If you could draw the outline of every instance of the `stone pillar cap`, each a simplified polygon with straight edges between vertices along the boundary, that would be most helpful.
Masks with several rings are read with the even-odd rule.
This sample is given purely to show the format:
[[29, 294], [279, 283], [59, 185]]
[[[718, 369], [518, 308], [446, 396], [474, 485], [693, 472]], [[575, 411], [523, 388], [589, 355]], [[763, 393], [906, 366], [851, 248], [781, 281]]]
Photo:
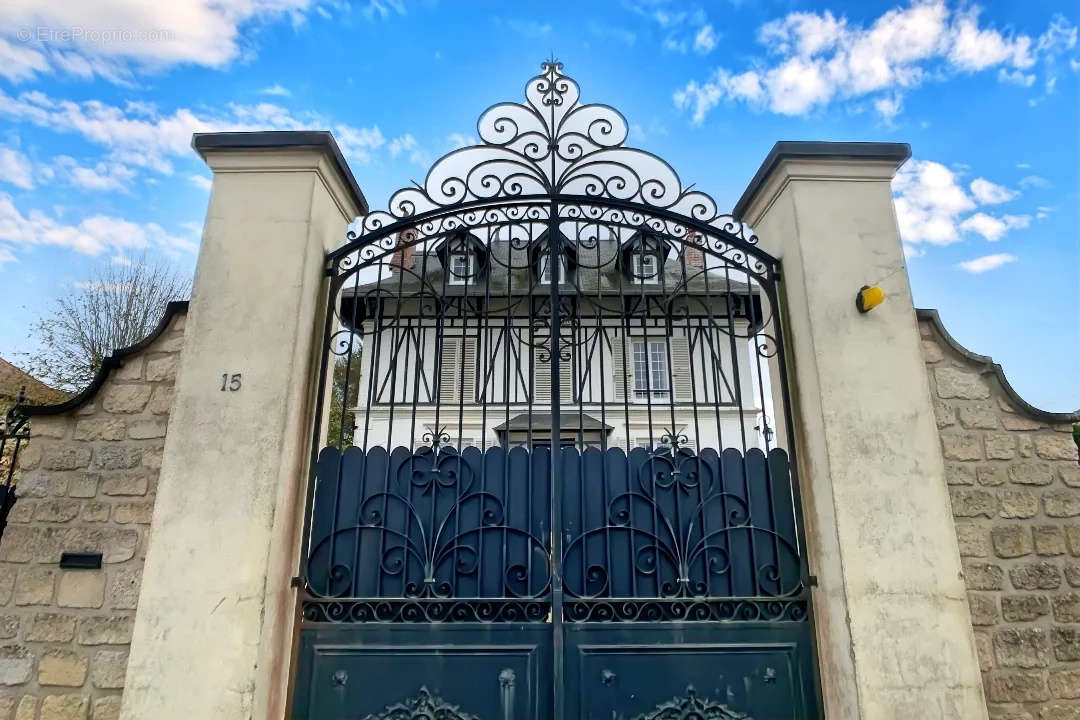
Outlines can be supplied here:
[[362, 215], [369, 212], [368, 204], [331, 132], [327, 131], [257, 131], [246, 132], [193, 133], [192, 146], [204, 161], [208, 152], [221, 151], [288, 150], [308, 149], [322, 152], [337, 170], [346, 189]]
[[793, 159], [868, 161], [886, 161], [894, 163], [894, 172], [911, 156], [910, 145], [906, 143], [874, 142], [778, 141], [774, 145], [734, 207], [733, 214], [736, 218], [742, 220], [748, 209], [771, 175], [783, 161]]

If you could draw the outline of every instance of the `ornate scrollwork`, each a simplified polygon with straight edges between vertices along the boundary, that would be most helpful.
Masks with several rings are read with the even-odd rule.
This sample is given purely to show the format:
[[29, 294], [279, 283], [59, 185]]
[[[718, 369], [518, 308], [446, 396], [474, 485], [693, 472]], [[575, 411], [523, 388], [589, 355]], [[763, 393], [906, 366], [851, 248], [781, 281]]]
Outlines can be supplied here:
[[691, 685], [686, 688], [686, 694], [661, 704], [651, 710], [637, 716], [632, 720], [754, 720], [750, 715], [733, 711], [725, 705], [715, 701], [699, 697], [694, 687]]
[[448, 703], [441, 698], [433, 694], [423, 685], [416, 696], [393, 705], [388, 706], [380, 713], [366, 716], [363, 720], [480, 720], [479, 717], [461, 711], [458, 706]]

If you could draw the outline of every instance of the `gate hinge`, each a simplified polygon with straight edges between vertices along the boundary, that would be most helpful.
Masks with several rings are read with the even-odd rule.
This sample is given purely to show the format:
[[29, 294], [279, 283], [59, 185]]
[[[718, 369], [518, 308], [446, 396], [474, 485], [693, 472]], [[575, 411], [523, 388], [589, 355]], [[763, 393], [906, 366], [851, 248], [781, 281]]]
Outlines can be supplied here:
[[818, 587], [818, 577], [815, 575], [809, 575], [807, 582], [809, 586], [814, 587]]
[[304, 586], [304, 579], [298, 576], [296, 576], [290, 579], [290, 587], [297, 588]]

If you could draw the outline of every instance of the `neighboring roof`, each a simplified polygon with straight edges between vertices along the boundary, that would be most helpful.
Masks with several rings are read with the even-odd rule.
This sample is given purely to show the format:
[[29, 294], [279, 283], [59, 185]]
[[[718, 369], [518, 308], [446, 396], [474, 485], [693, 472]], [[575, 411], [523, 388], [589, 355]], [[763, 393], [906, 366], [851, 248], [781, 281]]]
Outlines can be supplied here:
[[314, 149], [324, 151], [334, 164], [341, 176], [351, 197], [360, 210], [361, 216], [370, 212], [367, 202], [332, 134], [328, 131], [260, 131], [250, 132], [193, 133], [192, 146], [205, 161], [206, 151], [225, 150], [278, 149]]
[[732, 212], [736, 219], [741, 220], [753, 199], [758, 193], [768, 177], [783, 160], [798, 158], [833, 159], [872, 159], [893, 161], [899, 168], [911, 155], [910, 145], [906, 143], [872, 142], [778, 141], [772, 148], [736, 204]]
[[950, 348], [966, 359], [976, 364], [984, 366], [985, 370], [993, 373], [1007, 396], [1022, 410], [1033, 418], [1052, 423], [1080, 423], [1080, 410], [1062, 413], [1045, 411], [1030, 405], [1017, 393], [1008, 381], [1000, 364], [994, 362], [991, 357], [972, 352], [956, 341], [945, 328], [936, 309], [915, 309], [918, 320], [928, 322]]
[[[493, 428], [496, 431], [508, 431], [547, 430], [551, 430], [552, 415], [548, 413], [522, 413]], [[612, 426], [606, 424], [587, 414], [568, 413], [570, 414], [560, 414], [560, 428], [565, 431], [574, 430], [613, 430]]]
[[28, 404], [38, 405], [62, 402], [68, 397], [67, 393], [49, 386], [4, 359], [0, 357], [0, 397], [17, 401], [21, 392], [25, 389], [24, 402]]
[[92, 398], [105, 382], [112, 370], [123, 365], [124, 359], [143, 350], [153, 343], [169, 326], [174, 316], [187, 313], [189, 301], [172, 301], [167, 304], [164, 314], [158, 324], [149, 335], [137, 343], [126, 348], [117, 349], [104, 359], [101, 366], [89, 385], [77, 394], [63, 402], [47, 405], [21, 405], [19, 409], [26, 415], [49, 415], [62, 413], [80, 407]]

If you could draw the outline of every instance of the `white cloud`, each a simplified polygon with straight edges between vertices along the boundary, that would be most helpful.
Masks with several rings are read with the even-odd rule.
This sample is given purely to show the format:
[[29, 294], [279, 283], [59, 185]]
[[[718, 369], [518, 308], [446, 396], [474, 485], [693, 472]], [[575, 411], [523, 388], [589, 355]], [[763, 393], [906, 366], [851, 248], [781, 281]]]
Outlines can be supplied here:
[[1025, 189], [1036, 188], [1043, 188], [1050, 187], [1051, 183], [1047, 179], [1037, 175], [1029, 175], [1020, 179], [1018, 183], [1020, 187]]
[[518, 19], [512, 19], [504, 22], [497, 20], [497, 24], [504, 24], [507, 28], [516, 33], [525, 37], [532, 38], [542, 38], [550, 36], [553, 28], [550, 23], [542, 23], [535, 21], [529, 21]]
[[874, 108], [883, 119], [890, 122], [901, 110], [903, 105], [903, 99], [901, 94], [897, 93], [890, 96], [884, 96], [874, 101]]
[[84, 190], [101, 191], [121, 190], [126, 188], [135, 176], [136, 171], [125, 165], [115, 162], [98, 162], [92, 167], [82, 166], [74, 158], [67, 156], [58, 156], [55, 161], [58, 174], [68, 180], [71, 184]]
[[[94, 100], [78, 102], [52, 98], [39, 91], [28, 91], [12, 97], [0, 89], [0, 116], [11, 121], [28, 123], [60, 133], [73, 133], [109, 150], [109, 161], [124, 165], [140, 167], [167, 174], [172, 173], [172, 157], [190, 157], [191, 134], [196, 132], [268, 130], [296, 130], [331, 126], [330, 122], [316, 113], [295, 114], [280, 106], [269, 103], [250, 105], [229, 104], [217, 114], [201, 114], [187, 108], [180, 108], [164, 114], [152, 106], [129, 103], [121, 107]], [[381, 146], [385, 141], [378, 127], [360, 128], [339, 124], [334, 126], [335, 135], [343, 151], [352, 162], [363, 164], [371, 161], [371, 151]]]
[[0, 76], [16, 83], [44, 73], [69, 74], [84, 78], [99, 76], [115, 82], [129, 82], [135, 73], [158, 70], [185, 63], [219, 69], [251, 50], [250, 27], [288, 17], [296, 24], [312, 6], [315, 0], [173, 0], [163, 3], [148, 3], [141, 0], [81, 0], [70, 2], [47, 0], [23, 0], [0, 4]]
[[257, 93], [264, 95], [288, 97], [291, 96], [291, 92], [286, 88], [279, 84], [276, 83], [272, 85], [261, 89]]
[[979, 257], [971, 260], [959, 263], [958, 266], [966, 272], [973, 274], [979, 274], [1002, 266], [1009, 263], [1016, 261], [1017, 257], [1008, 253], [999, 253]]
[[704, 24], [695, 35], [693, 48], [699, 54], [707, 54], [713, 50], [717, 43], [717, 37], [714, 29], [711, 24]]
[[6, 263], [11, 262], [17, 262], [16, 258], [9, 248], [4, 247], [0, 246], [0, 266]]
[[971, 232], [981, 235], [990, 242], [995, 242], [1001, 239], [1009, 230], [1027, 227], [1030, 223], [1031, 217], [1027, 215], [1003, 215], [998, 218], [982, 212], [978, 212], [960, 223], [959, 228], [966, 232]]
[[1002, 67], [997, 74], [1000, 81], [1019, 85], [1025, 87], [1031, 87], [1034, 83], [1037, 77], [1032, 73], [1026, 73], [1021, 70], [1009, 70]]
[[957, 228], [958, 216], [975, 208], [975, 203], [956, 182], [956, 177], [952, 171], [940, 163], [912, 159], [898, 172], [893, 182], [894, 199], [901, 236], [906, 243], [927, 243], [945, 245], [957, 242], [961, 239]]
[[193, 186], [205, 191], [209, 191], [212, 186], [212, 180], [202, 175], [196, 174], [191, 174], [187, 177]]
[[34, 185], [32, 164], [25, 154], [16, 149], [0, 146], [0, 181], [8, 183], [23, 189], [31, 189]]
[[407, 133], [391, 140], [388, 147], [391, 157], [396, 158], [403, 153], [408, 153], [408, 157], [410, 162], [423, 168], [428, 168], [431, 163], [429, 154], [426, 151], [411, 134]]
[[447, 142], [452, 149], [456, 149], [470, 146], [478, 144], [476, 138], [470, 135], [466, 135], [461, 133], [451, 133], [447, 138]]
[[115, 252], [127, 249], [140, 249], [153, 246], [174, 254], [178, 251], [192, 251], [198, 246], [191, 241], [171, 234], [155, 223], [140, 224], [119, 218], [102, 215], [96, 215], [85, 218], [75, 225], [66, 224], [38, 210], [32, 210], [25, 214], [18, 209], [10, 196], [0, 193], [0, 240], [17, 245], [47, 245], [65, 247], [85, 255], [99, 255], [104, 252]]
[[401, 0], [368, 0], [365, 6], [361, 8], [361, 12], [364, 17], [369, 20], [377, 19], [384, 20], [393, 14], [402, 15], [406, 14], [405, 3]]
[[1004, 81], [1028, 84], [1027, 72], [1040, 56], [1050, 58], [1051, 49], [1065, 45], [1075, 28], [1059, 15], [1054, 19], [1053, 39], [1034, 41], [1029, 37], [979, 25], [978, 14], [973, 10], [951, 13], [943, 0], [913, 0], [908, 6], [889, 10], [866, 27], [830, 13], [794, 12], [761, 26], [757, 40], [771, 55], [740, 71], [719, 67], [703, 82], [692, 80], [674, 93], [675, 106], [691, 112], [694, 123], [702, 122], [710, 110], [724, 100], [737, 101], [784, 115], [802, 115], [836, 101], [867, 96], [875, 99], [875, 109], [887, 119], [899, 111], [901, 91], [960, 72], [969, 73], [998, 67]]
[[1015, 191], [994, 183], [980, 177], [972, 181], [969, 186], [972, 194], [979, 204], [999, 204], [1007, 202], [1015, 198], [1019, 194]]

